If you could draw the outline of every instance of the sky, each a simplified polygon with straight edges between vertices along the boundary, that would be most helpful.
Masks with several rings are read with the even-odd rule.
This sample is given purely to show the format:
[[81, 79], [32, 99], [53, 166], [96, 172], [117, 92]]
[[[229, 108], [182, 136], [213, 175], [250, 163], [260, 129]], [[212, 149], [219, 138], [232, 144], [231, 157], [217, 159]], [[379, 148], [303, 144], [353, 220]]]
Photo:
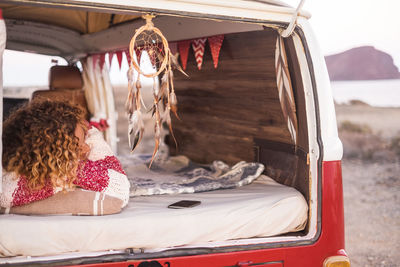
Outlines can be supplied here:
[[[303, 8], [312, 14], [310, 21], [324, 55], [329, 55], [344, 51], [357, 46], [371, 45], [378, 49], [390, 54], [394, 59], [396, 65], [400, 69], [400, 0], [306, 0]], [[283, 0], [291, 6], [297, 6], [300, 0]]]
[[[308, 11], [312, 14], [310, 22], [324, 55], [329, 55], [344, 51], [351, 48], [359, 46], [370, 45], [391, 55], [394, 59], [394, 63], [400, 68], [400, 0], [307, 0], [302, 8]], [[28, 54], [12, 51], [6, 51], [4, 55], [4, 65], [3, 69], [4, 81], [5, 86], [37, 85], [48, 86], [48, 71], [52, 64], [51, 59], [57, 59], [59, 64], [65, 64], [65, 60], [61, 58], [49, 57], [38, 55], [26, 55]], [[112, 82], [120, 84], [126, 83], [126, 73], [127, 67], [125, 59], [122, 71], [119, 71], [115, 58], [110, 73]], [[301, 0], [282, 0], [292, 6], [297, 6]]]

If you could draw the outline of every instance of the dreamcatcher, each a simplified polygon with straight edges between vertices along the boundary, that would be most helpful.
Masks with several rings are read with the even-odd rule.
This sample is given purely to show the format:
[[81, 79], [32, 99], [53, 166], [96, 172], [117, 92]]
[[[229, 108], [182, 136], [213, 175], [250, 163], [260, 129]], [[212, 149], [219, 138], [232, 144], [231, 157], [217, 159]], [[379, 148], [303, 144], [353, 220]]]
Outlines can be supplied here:
[[[187, 76], [179, 66], [176, 59], [169, 50], [168, 43], [166, 39], [158, 28], [156, 28], [152, 22], [153, 15], [145, 15], [146, 24], [138, 29], [130, 41], [129, 50], [131, 62], [128, 72], [128, 89], [129, 91], [126, 103], [126, 107], [128, 118], [128, 138], [131, 151], [135, 149], [143, 137], [144, 129], [144, 123], [141, 109], [142, 105], [146, 110], [141, 94], [141, 75], [153, 79], [153, 105], [151, 109], [152, 115], [155, 119], [154, 130], [155, 145], [151, 161], [149, 167], [150, 167], [158, 151], [161, 141], [161, 128], [163, 121], [167, 124], [176, 145], [177, 143], [172, 128], [170, 112], [172, 111], [178, 119], [177, 110], [177, 100], [174, 89], [173, 82], [173, 73], [171, 65], [175, 66]], [[141, 53], [146, 51], [154, 68], [152, 71], [144, 71], [140, 64]], [[161, 74], [161, 86], [158, 86], [157, 81]], [[138, 71], [137, 78], [134, 77], [134, 70]], [[134, 56], [136, 53], [136, 61]]]

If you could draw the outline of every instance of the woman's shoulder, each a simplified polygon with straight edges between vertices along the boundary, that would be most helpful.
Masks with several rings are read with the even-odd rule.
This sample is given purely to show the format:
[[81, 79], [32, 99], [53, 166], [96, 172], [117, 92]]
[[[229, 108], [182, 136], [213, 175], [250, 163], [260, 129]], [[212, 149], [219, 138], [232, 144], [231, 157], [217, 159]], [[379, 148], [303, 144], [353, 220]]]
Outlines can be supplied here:
[[103, 135], [104, 134], [97, 129], [98, 128], [93, 127], [92, 128], [88, 130], [87, 136], [85, 141], [90, 147], [90, 152], [88, 156], [88, 159], [93, 161], [103, 159], [109, 156], [114, 156], [113, 152], [111, 148], [104, 139]]

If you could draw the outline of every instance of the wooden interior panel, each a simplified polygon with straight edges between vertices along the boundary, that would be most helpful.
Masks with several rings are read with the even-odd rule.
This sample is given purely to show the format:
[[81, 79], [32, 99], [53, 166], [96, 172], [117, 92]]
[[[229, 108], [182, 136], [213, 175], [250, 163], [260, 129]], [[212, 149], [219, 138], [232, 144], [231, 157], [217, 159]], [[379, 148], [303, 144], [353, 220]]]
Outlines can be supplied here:
[[174, 82], [178, 100], [179, 114], [181, 120], [173, 119], [174, 132], [179, 144], [178, 152], [175, 151], [175, 146], [172, 140], [168, 138], [172, 154], [177, 153], [185, 155], [198, 163], [208, 163], [217, 159], [232, 164], [241, 160], [254, 161], [255, 157], [254, 142], [255, 138], [263, 139], [288, 144], [292, 143], [290, 135], [282, 115], [276, 84], [274, 60], [275, 56], [275, 45], [277, 34], [273, 29], [260, 31], [231, 34], [226, 34], [221, 50], [218, 68], [214, 68], [208, 45], [207, 43], [202, 69], [198, 71], [193, 52], [190, 51], [186, 71], [191, 78], [187, 78], [177, 72]]
[[255, 138], [254, 142], [255, 144], [255, 150], [256, 156], [255, 161], [263, 163], [265, 167], [264, 173], [278, 182], [285, 185], [293, 187], [300, 191], [303, 194], [307, 201], [309, 200], [309, 187], [308, 174], [309, 170], [308, 153], [298, 146]]

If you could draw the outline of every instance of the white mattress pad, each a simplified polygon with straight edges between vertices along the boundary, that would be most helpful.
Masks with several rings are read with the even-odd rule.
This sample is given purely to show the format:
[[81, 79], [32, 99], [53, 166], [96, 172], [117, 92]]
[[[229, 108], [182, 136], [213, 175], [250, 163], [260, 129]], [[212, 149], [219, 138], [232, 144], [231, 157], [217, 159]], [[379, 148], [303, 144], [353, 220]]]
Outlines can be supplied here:
[[[293, 188], [281, 185], [263, 175], [251, 184], [238, 188], [191, 194], [163, 195], [137, 197], [131, 198], [127, 207], [119, 214], [104, 216], [40, 216], [0, 215], [0, 257], [7, 257], [20, 255], [29, 256], [36, 256], [53, 255], [70, 252], [86, 252], [123, 249], [128, 248], [166, 248], [185, 245], [193, 245], [207, 242], [246, 238], [274, 236], [280, 234], [304, 229], [307, 219], [308, 206], [302, 194]], [[168, 209], [168, 205], [181, 200], [198, 200], [202, 203], [196, 207], [181, 209]]]

